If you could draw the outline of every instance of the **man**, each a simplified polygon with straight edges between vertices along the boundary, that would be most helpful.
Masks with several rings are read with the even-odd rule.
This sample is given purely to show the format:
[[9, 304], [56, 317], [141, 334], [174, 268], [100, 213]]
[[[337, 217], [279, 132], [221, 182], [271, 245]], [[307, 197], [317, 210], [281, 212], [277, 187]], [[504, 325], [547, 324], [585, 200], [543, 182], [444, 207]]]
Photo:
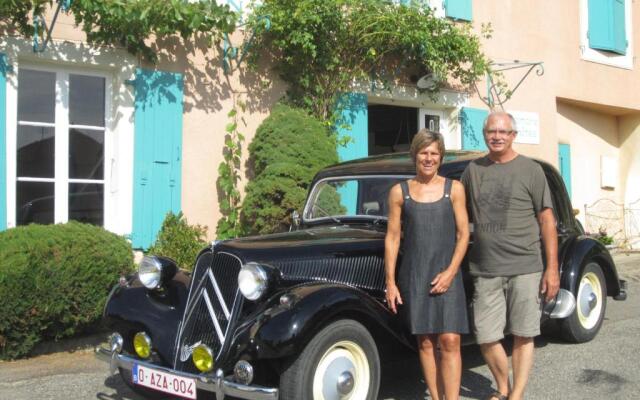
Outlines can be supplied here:
[[[540, 165], [528, 158], [517, 153], [512, 147], [517, 131], [515, 120], [509, 113], [493, 111], [484, 122], [483, 131], [489, 154], [469, 164], [462, 177], [467, 193], [473, 225], [474, 244], [469, 254], [470, 270], [474, 278], [473, 320], [474, 331], [482, 353], [496, 381], [497, 391], [490, 396], [489, 400], [522, 400], [533, 362], [534, 339], [540, 332], [541, 300], [549, 301], [555, 297], [559, 288], [559, 277], [557, 255], [557, 234], [548, 184]], [[513, 335], [514, 340], [512, 356], [513, 388], [509, 383], [509, 368], [507, 355], [501, 343], [505, 332]], [[540, 236], [544, 245], [546, 266], [544, 270], [540, 248]]]

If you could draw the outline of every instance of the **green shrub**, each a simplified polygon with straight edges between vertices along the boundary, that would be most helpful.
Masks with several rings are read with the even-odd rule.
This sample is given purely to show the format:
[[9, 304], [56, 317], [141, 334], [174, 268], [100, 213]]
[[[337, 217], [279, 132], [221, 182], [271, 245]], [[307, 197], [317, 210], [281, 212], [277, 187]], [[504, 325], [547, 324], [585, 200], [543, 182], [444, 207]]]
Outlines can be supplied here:
[[180, 267], [188, 270], [192, 269], [197, 255], [206, 245], [205, 236], [206, 238], [207, 228], [199, 225], [189, 225], [186, 219], [181, 212], [176, 215], [170, 212], [166, 215], [156, 241], [147, 253], [161, 255], [174, 259]]
[[599, 235], [598, 237], [597, 235], [597, 240], [601, 242], [602, 244], [607, 245], [611, 245], [615, 242], [614, 241], [613, 237], [606, 235]]
[[38, 342], [48, 339], [58, 339], [82, 332], [99, 322], [108, 293], [121, 274], [131, 272], [133, 263], [131, 246], [124, 238], [92, 225], [71, 222], [67, 224], [49, 225], [28, 225], [0, 232], [0, 359], [13, 359], [27, 355]]
[[242, 226], [244, 234], [261, 234], [281, 231], [287, 229], [290, 224], [290, 213], [294, 210], [301, 210], [306, 196], [309, 184], [315, 173], [322, 168], [338, 161], [335, 139], [324, 124], [300, 109], [296, 109], [284, 104], [277, 104], [257, 130], [254, 138], [249, 147], [250, 162], [253, 166], [254, 178], [247, 184], [242, 209]]

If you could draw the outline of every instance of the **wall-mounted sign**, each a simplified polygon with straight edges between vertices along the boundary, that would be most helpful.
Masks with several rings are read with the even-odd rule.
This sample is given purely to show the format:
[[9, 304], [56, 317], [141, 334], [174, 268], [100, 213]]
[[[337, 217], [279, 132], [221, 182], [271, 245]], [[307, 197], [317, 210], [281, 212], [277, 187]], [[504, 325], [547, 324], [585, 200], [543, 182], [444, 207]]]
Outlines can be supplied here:
[[515, 118], [517, 125], [518, 133], [514, 143], [533, 144], [540, 144], [540, 138], [539, 117], [538, 113], [518, 111], [510, 111], [511, 115]]

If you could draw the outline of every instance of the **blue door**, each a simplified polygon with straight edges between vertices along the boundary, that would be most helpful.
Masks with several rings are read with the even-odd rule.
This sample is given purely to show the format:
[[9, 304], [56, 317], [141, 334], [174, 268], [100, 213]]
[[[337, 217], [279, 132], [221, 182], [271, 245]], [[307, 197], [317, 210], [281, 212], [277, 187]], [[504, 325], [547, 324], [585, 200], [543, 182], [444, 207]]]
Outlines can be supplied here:
[[135, 125], [134, 160], [133, 220], [132, 243], [134, 248], [147, 249], [154, 241], [164, 219], [168, 212], [178, 213], [181, 209], [181, 155], [183, 104], [183, 74], [137, 69], [135, 84]]
[[483, 133], [483, 124], [488, 115], [488, 111], [483, 109], [479, 109], [464, 107], [460, 111], [461, 138], [462, 148], [464, 150], [486, 151], [487, 149]]
[[[366, 94], [360, 93], [347, 93], [342, 95], [337, 104], [338, 118], [336, 122], [337, 126], [338, 138], [344, 140], [349, 139], [345, 146], [338, 146], [338, 155], [341, 162], [368, 156], [368, 99]], [[341, 203], [346, 209], [348, 215], [355, 215], [357, 206], [357, 197], [358, 189], [356, 181], [348, 183], [337, 190], [341, 197]]]
[[571, 165], [570, 144], [558, 144], [559, 156], [559, 166], [560, 172], [566, 187], [568, 194], [571, 199], [572, 194], [571, 185]]

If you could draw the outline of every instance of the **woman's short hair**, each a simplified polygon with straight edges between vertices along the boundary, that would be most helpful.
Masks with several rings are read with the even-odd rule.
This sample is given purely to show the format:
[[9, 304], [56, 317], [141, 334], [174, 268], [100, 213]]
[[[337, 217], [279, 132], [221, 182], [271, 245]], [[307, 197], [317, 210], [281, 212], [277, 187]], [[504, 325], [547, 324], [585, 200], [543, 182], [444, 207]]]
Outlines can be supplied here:
[[422, 128], [416, 134], [411, 142], [410, 151], [411, 158], [415, 162], [418, 154], [422, 149], [430, 145], [434, 142], [437, 142], [438, 147], [441, 157], [441, 161], [445, 154], [445, 147], [443, 135], [439, 133], [435, 132]]

